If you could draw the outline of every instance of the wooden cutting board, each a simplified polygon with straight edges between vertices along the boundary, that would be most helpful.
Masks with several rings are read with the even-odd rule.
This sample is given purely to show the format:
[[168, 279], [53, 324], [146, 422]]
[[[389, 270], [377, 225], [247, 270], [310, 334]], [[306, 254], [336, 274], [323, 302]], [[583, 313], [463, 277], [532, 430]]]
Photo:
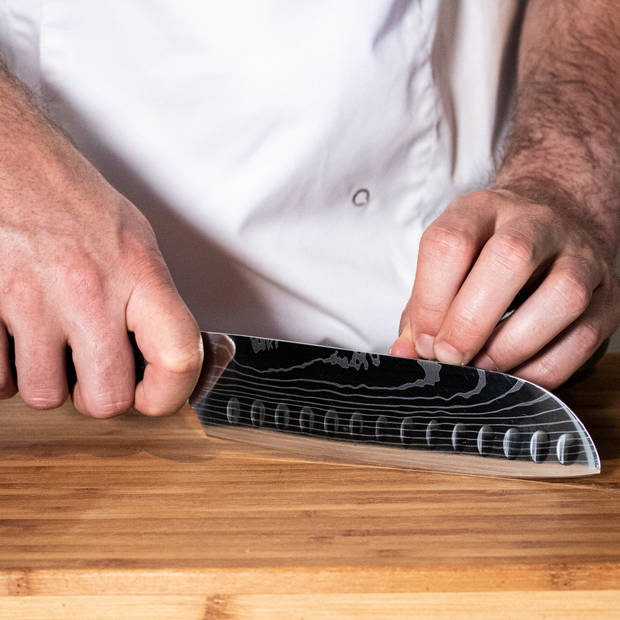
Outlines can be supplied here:
[[54, 411], [32, 412], [17, 398], [0, 403], [0, 618], [313, 618], [352, 617], [385, 618], [620, 617], [620, 355], [606, 355], [593, 377], [561, 393], [591, 431], [602, 458], [601, 476], [552, 482], [510, 480], [311, 462], [268, 450], [206, 438], [189, 406], [171, 418], [151, 419], [132, 413], [109, 421], [83, 417], [68, 404]]

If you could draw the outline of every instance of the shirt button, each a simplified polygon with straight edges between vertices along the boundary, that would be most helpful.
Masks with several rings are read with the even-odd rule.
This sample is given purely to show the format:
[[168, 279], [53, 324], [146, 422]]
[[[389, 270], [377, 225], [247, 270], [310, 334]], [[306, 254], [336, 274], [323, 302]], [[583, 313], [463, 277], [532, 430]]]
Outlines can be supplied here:
[[352, 197], [352, 202], [355, 206], [359, 207], [364, 206], [368, 204], [370, 200], [370, 193], [368, 189], [363, 188], [356, 190]]

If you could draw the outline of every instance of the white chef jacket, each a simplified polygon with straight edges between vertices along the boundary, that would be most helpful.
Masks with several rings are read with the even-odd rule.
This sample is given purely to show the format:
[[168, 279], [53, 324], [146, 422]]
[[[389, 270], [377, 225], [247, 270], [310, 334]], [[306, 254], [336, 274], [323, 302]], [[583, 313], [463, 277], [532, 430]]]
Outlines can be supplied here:
[[41, 97], [50, 115], [68, 131], [80, 149], [115, 187], [135, 203], [149, 218], [179, 290], [203, 329], [276, 337], [384, 352], [397, 335], [398, 320], [411, 290], [421, 233], [455, 195], [487, 184], [510, 112], [516, 37], [521, 12], [516, 0], [413, 1], [345, 0], [252, 0], [248, 2], [135, 0], [0, 0], [0, 51], [10, 68]]

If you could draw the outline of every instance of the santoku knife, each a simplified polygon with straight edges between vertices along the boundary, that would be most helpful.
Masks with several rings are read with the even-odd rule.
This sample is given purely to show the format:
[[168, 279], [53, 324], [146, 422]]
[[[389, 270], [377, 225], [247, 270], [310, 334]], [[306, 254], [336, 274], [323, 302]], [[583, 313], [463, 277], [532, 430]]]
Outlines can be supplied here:
[[575, 414], [552, 393], [530, 382], [506, 374], [473, 368], [278, 340], [203, 332], [205, 359], [203, 373], [189, 401], [208, 435], [292, 451], [314, 458], [428, 470], [526, 478], [572, 477], [600, 473], [600, 460], [590, 435]]
[[[576, 415], [552, 393], [528, 381], [501, 373], [460, 366], [270, 339], [202, 332], [206, 355], [201, 375], [189, 402], [208, 435], [287, 450], [318, 459], [460, 473], [529, 478], [570, 477], [600, 473], [600, 461], [592, 439]], [[137, 347], [133, 334], [129, 334], [134, 350], [137, 380], [141, 379], [146, 363]], [[69, 387], [76, 381], [70, 348], [66, 349]], [[13, 340], [9, 339], [9, 356], [15, 373]]]

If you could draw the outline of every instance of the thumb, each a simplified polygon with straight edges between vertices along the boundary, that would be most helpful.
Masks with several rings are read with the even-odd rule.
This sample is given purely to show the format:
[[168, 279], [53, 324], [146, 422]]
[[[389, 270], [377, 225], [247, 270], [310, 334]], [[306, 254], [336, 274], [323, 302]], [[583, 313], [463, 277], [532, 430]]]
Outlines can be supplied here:
[[199, 377], [203, 358], [203, 347], [197, 323], [178, 293], [168, 273], [161, 277], [155, 277], [135, 288], [127, 304], [126, 313], [127, 328], [135, 334], [137, 344], [147, 363], [143, 379], [136, 387], [134, 406], [142, 413], [155, 416], [173, 413], [179, 409], [189, 397]]

